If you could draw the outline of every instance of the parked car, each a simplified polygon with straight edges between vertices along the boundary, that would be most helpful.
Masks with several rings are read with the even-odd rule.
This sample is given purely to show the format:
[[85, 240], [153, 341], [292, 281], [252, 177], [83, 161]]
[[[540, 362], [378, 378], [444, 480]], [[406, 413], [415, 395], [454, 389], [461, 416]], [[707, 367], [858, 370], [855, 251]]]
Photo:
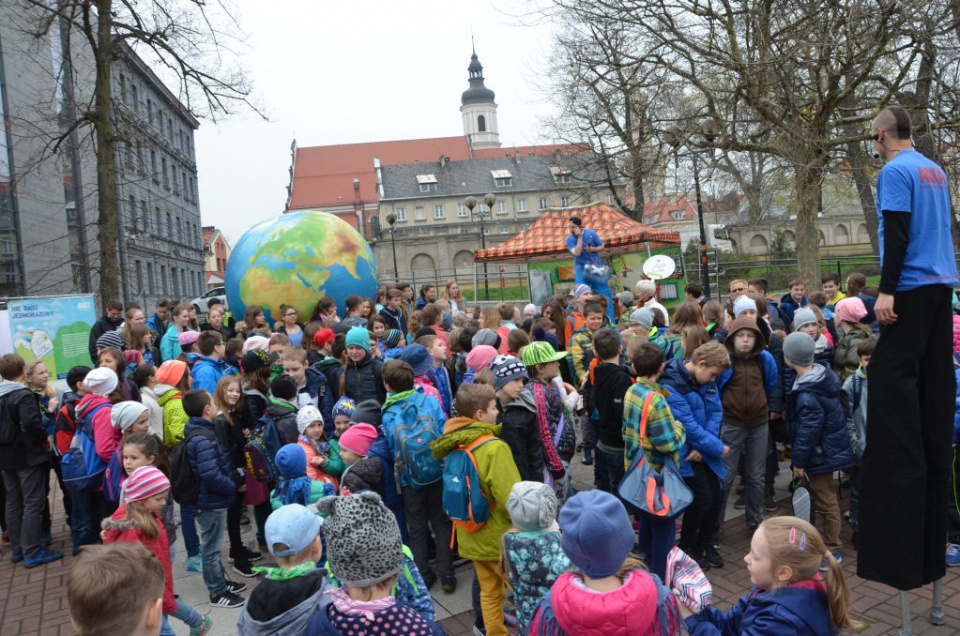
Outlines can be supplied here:
[[210, 301], [216, 298], [223, 305], [225, 309], [229, 310], [229, 308], [225, 292], [225, 287], [218, 287], [210, 290], [201, 296], [190, 301], [196, 309], [198, 314], [208, 314]]

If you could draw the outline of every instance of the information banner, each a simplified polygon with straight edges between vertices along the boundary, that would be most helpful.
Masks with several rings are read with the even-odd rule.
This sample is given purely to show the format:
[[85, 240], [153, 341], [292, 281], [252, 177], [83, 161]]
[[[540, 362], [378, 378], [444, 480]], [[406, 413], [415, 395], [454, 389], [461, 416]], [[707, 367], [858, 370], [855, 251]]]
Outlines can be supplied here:
[[91, 364], [88, 346], [90, 332], [97, 319], [93, 296], [62, 296], [58, 297], [32, 298], [8, 301], [7, 315], [13, 351], [28, 361], [39, 359], [44, 362], [51, 378], [64, 379], [71, 367]]

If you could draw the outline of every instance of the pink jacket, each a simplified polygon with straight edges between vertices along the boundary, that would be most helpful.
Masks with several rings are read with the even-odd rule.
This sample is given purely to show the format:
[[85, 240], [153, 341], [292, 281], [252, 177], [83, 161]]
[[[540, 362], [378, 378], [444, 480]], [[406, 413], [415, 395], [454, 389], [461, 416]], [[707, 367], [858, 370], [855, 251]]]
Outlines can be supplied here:
[[96, 453], [103, 461], [108, 463], [120, 443], [122, 435], [121, 431], [113, 426], [111, 419], [112, 405], [108, 397], [93, 394], [87, 394], [80, 399], [76, 406], [77, 419], [81, 418], [85, 413], [101, 404], [109, 405], [99, 409], [93, 416], [93, 430]]
[[111, 517], [102, 522], [102, 527], [105, 533], [105, 543], [108, 545], [119, 542], [130, 543], [134, 544], [139, 543], [154, 554], [163, 567], [165, 575], [164, 579], [163, 612], [168, 613], [176, 612], [177, 603], [174, 591], [174, 584], [168, 539], [164, 525], [161, 519], [154, 514], [154, 520], [158, 527], [159, 532], [157, 538], [152, 540], [143, 535], [134, 521], [127, 518], [125, 506], [120, 506]]
[[[429, 377], [425, 375], [421, 376], [414, 377], [414, 386], [421, 388], [424, 394], [435, 398], [441, 406], [441, 410], [443, 410], [443, 402], [439, 392]], [[444, 410], [444, 416], [449, 418], [449, 415]]]
[[960, 354], [960, 315], [953, 315], [953, 348], [956, 353]]
[[495, 331], [500, 338], [500, 346], [498, 349], [498, 353], [502, 355], [506, 354], [507, 350], [507, 342], [509, 334], [512, 329], [508, 324], [503, 324]]
[[304, 450], [307, 460], [307, 476], [312, 480], [332, 484], [335, 489], [339, 490], [339, 480], [325, 472], [310, 460], [322, 456], [313, 445], [298, 438], [298, 445]]

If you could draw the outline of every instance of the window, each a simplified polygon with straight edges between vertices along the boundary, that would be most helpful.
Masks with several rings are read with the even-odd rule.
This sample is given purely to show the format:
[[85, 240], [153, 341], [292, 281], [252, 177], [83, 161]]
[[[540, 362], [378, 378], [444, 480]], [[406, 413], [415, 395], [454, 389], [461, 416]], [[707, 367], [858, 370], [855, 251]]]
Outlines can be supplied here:
[[147, 106], [148, 120], [151, 125], [154, 123], [154, 113], [153, 104], [151, 100], [147, 98]]
[[548, 207], [548, 201], [546, 197], [541, 197], [539, 200], [539, 210], [542, 211], [546, 210]]
[[491, 231], [489, 227], [484, 227], [483, 229], [483, 233], [485, 236], [490, 234]]
[[506, 177], [504, 178], [496, 178], [495, 183], [496, 187], [512, 187], [512, 177]]
[[679, 221], [684, 219], [685, 215], [683, 211], [681, 210], [675, 210], [671, 212], [671, 216], [673, 220]]
[[133, 145], [128, 142], [125, 146], [125, 158], [126, 166], [131, 169], [135, 169], [136, 167], [135, 157]]
[[2, 244], [2, 250], [4, 255], [11, 255], [14, 253], [13, 246], [13, 241], [10, 239], [3, 239]]
[[166, 216], [167, 236], [171, 238], [173, 237], [173, 225], [172, 216], [170, 212], [166, 212]]
[[121, 101], [125, 103], [128, 101], [127, 89], [125, 76], [122, 73], [119, 75], [120, 85]]
[[415, 206], [415, 214], [414, 221], [425, 221], [425, 214], [423, 206]]
[[432, 192], [436, 192], [437, 187], [437, 183], [419, 183], [419, 189], [421, 193]]
[[405, 209], [403, 207], [399, 207], [394, 210], [397, 217], [398, 222], [402, 221], [406, 221]]
[[147, 284], [148, 286], [146, 290], [143, 291], [148, 294], [153, 293], [154, 287], [154, 279], [153, 264], [148, 261], [146, 265], [147, 277]]
[[519, 231], [526, 231], [531, 226], [527, 225], [522, 225], [521, 227], [520, 225]]
[[561, 207], [568, 207], [570, 204], [570, 200], [568, 196], [561, 196]]
[[498, 207], [498, 214], [506, 214], [507, 212], [507, 206], [506, 201], [498, 201], [497, 205]]
[[181, 284], [183, 291], [185, 295], [189, 293], [187, 283], [187, 279], [186, 270], [181, 268], [180, 273], [181, 271]]
[[135, 112], [139, 113], [139, 100], [138, 89], [136, 85], [131, 85], [131, 95], [133, 108]]
[[486, 132], [486, 123], [485, 116], [481, 115], [477, 118], [478, 130], [480, 132]]
[[466, 205], [462, 204], [458, 204], [457, 211], [457, 217], [465, 218], [469, 216], [469, 211]]
[[138, 210], [136, 202], [134, 195], [129, 195], [128, 203], [130, 212], [131, 223], [134, 229], [136, 229], [138, 225]]
[[472, 226], [467, 226], [465, 227], [460, 227], [459, 230], [459, 234], [473, 234], [474, 230]]
[[177, 275], [177, 271], [175, 267], [171, 267], [170, 271], [173, 295], [179, 297], [180, 295], [179, 283], [179, 279]]
[[161, 292], [163, 295], [167, 295], [168, 291], [166, 271], [166, 266], [162, 265], [160, 267], [160, 280]]
[[499, 225], [499, 230], [500, 234], [509, 234], [511, 229], [510, 226], [505, 225], [501, 225], [500, 227]]
[[142, 224], [144, 230], [150, 230], [150, 221], [148, 213], [147, 205], [145, 200], [140, 200], [141, 216]]
[[517, 211], [520, 212], [526, 212], [527, 210], [527, 203], [525, 198], [522, 198], [517, 200]]
[[432, 192], [436, 192], [437, 188], [437, 179], [435, 175], [431, 174], [425, 174], [421, 175], [417, 175], [417, 179], [419, 186], [419, 190], [421, 193]]
[[188, 188], [188, 178], [185, 170], [182, 174], [184, 198], [190, 202], [190, 194]]
[[559, 175], [557, 181], [560, 183], [566, 184], [571, 182], [571, 175], [568, 173], [563, 173]]
[[16, 269], [16, 265], [9, 264], [5, 266], [5, 274], [4, 279], [6, 284], [15, 284], [17, 281]]
[[159, 182], [156, 151], [151, 149], [150, 153], [151, 159], [151, 177], [155, 183], [159, 183]]
[[142, 290], [143, 286], [142, 269], [142, 264], [140, 260], [135, 260], [135, 268], [136, 276], [137, 290]]
[[184, 239], [182, 231], [181, 220], [179, 216], [175, 217], [176, 231], [176, 237], [179, 242], [184, 242]]
[[569, 169], [557, 166], [551, 166], [551, 172], [554, 178], [556, 183], [571, 183], [571, 172]]
[[615, 205], [614, 195], [612, 194], [607, 194], [606, 197], [606, 201], [608, 205]]
[[434, 219], [441, 219], [445, 218], [445, 214], [444, 205], [440, 204], [435, 205], [434, 214]]
[[477, 213], [482, 215], [488, 213], [489, 211], [485, 203], [481, 202], [476, 206]]
[[145, 175], [143, 156], [143, 151], [142, 142], [138, 140], [136, 144], [136, 159], [138, 170], [140, 175]]
[[162, 180], [164, 188], [169, 190], [170, 186], [169, 181], [167, 161], [165, 157], [161, 157], [162, 171]]

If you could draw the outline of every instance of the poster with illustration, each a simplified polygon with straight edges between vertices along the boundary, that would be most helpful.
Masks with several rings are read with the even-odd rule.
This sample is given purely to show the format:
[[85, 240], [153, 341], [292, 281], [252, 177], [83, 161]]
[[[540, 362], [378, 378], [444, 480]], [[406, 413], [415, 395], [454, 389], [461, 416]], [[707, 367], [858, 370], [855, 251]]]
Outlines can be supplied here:
[[51, 379], [63, 379], [73, 366], [91, 364], [88, 348], [89, 333], [97, 318], [93, 296], [61, 296], [12, 300], [7, 303], [6, 315], [9, 328], [9, 337], [12, 350], [27, 361], [38, 359], [43, 361], [47, 368]]

